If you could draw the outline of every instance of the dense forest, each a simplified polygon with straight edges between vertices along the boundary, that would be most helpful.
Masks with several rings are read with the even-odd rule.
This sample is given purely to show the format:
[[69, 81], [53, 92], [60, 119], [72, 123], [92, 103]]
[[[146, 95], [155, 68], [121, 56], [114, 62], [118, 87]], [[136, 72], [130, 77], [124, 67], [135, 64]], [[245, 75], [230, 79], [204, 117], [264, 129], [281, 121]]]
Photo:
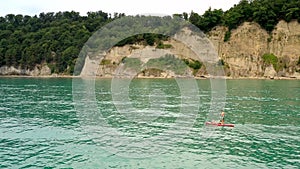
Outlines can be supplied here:
[[[88, 12], [86, 16], [81, 16], [78, 12], [70, 11], [72, 12], [47, 13], [41, 13], [37, 16], [20, 15], [9, 14], [4, 17], [0, 17], [0, 67], [5, 65], [32, 69], [38, 64], [47, 63], [50, 68], [52, 73], [59, 73], [72, 74], [76, 59], [83, 45], [93, 33], [104, 25], [118, 18], [125, 16], [125, 14], [114, 13], [113, 15], [101, 11], [95, 12]], [[212, 10], [210, 7], [202, 16], [194, 12], [179, 14], [174, 14], [174, 16], [179, 16], [195, 25], [205, 32], [209, 31], [216, 26], [221, 25], [227, 26], [231, 30], [236, 28], [245, 21], [253, 21], [258, 23], [263, 28], [269, 32], [273, 30], [275, 26], [280, 20], [284, 20], [288, 22], [295, 19], [300, 22], [300, 0], [241, 0], [238, 4], [226, 11], [219, 9]], [[167, 38], [165, 36], [150, 34], [146, 34], [128, 38], [121, 41], [116, 45], [121, 46], [125, 44], [141, 42], [146, 45], [157, 45], [157, 47], [163, 47], [159, 40]], [[224, 40], [230, 39], [230, 31], [228, 31]]]

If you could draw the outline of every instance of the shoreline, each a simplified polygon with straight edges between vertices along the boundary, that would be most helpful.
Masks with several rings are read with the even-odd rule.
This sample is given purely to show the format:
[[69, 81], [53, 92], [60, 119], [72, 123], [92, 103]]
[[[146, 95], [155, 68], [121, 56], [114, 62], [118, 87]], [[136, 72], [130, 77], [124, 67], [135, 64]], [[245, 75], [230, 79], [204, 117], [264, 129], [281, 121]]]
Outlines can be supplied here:
[[[276, 77], [272, 78], [262, 77], [239, 77], [235, 78], [231, 77], [211, 77], [207, 76], [209, 77], [177, 77], [180, 78], [193, 78], [197, 80], [219, 79], [232, 80], [300, 80], [300, 77]], [[86, 77], [67, 75], [55, 75], [37, 76], [18, 75], [0, 75], [0, 78], [41, 78], [39, 79], [47, 78], [51, 79], [52, 78], [88, 78], [90, 77]], [[134, 77], [137, 79], [173, 79], [176, 77], [148, 77], [145, 76], [141, 77]], [[108, 79], [119, 78], [117, 77], [104, 77], [96, 76], [95, 79]], [[125, 79], [130, 77], [118, 77], [120, 78], [124, 78]]]

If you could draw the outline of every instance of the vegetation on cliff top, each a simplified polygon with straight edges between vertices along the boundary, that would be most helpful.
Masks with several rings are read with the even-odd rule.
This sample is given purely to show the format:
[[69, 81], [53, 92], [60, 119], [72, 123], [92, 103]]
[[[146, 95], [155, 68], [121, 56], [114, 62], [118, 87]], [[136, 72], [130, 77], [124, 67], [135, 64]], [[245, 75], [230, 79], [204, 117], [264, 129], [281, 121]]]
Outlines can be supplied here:
[[192, 12], [188, 20], [205, 32], [209, 31], [213, 28], [218, 25], [222, 25], [227, 26], [230, 30], [236, 28], [244, 22], [248, 21], [250, 22], [254, 21], [261, 25], [261, 27], [268, 31], [272, 31], [276, 25], [280, 20], [284, 20], [288, 22], [294, 19], [300, 20], [300, 4], [299, 0], [241, 0], [238, 4], [228, 10], [224, 12], [220, 9], [214, 9], [216, 10], [209, 9], [201, 16], [196, 13]]
[[[86, 16], [80, 16], [78, 12], [70, 11], [72, 12], [42, 13], [37, 16], [19, 15], [9, 14], [4, 17], [0, 17], [0, 67], [5, 65], [32, 69], [38, 64], [47, 63], [51, 69], [52, 73], [72, 73], [78, 55], [82, 47], [87, 40], [93, 33], [104, 25], [117, 18], [125, 15], [116, 13], [114, 15], [108, 14], [101, 11], [95, 12], [88, 12]], [[272, 31], [279, 20], [284, 20], [288, 22], [294, 19], [300, 20], [300, 4], [299, 0], [242, 0], [236, 5], [227, 11], [223, 11], [220, 9], [209, 9], [202, 15], [192, 12], [189, 14], [185, 13], [181, 14], [173, 14], [191, 22], [205, 32], [209, 31], [217, 25], [222, 25], [227, 26], [230, 30], [235, 28], [246, 21], [254, 21], [260, 24], [260, 26], [268, 31]], [[130, 44], [138, 42], [147, 45], [157, 45], [158, 48], [168, 48], [172, 46], [164, 45], [160, 41], [168, 38], [162, 35], [146, 34], [143, 35], [139, 35], [122, 40], [117, 45], [121, 46], [125, 44]], [[230, 33], [227, 33], [226, 41], [230, 38]]]

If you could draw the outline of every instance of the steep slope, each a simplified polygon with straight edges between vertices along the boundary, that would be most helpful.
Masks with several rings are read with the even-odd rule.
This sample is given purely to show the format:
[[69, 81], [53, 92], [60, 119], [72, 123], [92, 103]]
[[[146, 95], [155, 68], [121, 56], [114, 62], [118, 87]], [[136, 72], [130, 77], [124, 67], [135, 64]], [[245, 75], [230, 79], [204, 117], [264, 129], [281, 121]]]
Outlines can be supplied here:
[[[300, 25], [296, 20], [289, 23], [284, 21], [280, 21], [272, 33], [268, 33], [256, 23], [252, 22], [246, 22], [237, 28], [231, 31], [231, 36], [228, 41], [224, 42], [225, 33], [229, 30], [225, 27], [219, 26], [212, 30], [207, 35], [215, 47], [224, 65], [224, 69], [228, 77], [237, 78], [243, 77], [250, 78], [260, 78], [264, 77], [269, 78], [300, 78], [300, 66], [298, 62], [300, 55]], [[144, 50], [158, 50], [154, 47], [139, 45], [126, 45], [123, 47], [116, 47], [112, 48], [103, 61], [97, 74], [103, 77], [111, 77], [123, 58], [130, 57], [136, 53], [140, 52], [139, 59], [142, 61], [152, 56], [146, 56]], [[181, 59], [194, 59], [197, 57], [189, 48], [183, 44], [174, 40], [170, 40], [163, 43], [171, 44], [173, 48], [167, 49], [177, 57]], [[191, 69], [195, 76], [208, 76], [204, 65], [198, 70]], [[268, 63], [263, 56], [266, 54], [273, 54], [277, 57], [277, 62], [273, 64]], [[160, 75], [166, 77], [165, 72]], [[155, 77], [160, 76], [156, 73]], [[151, 73], [146, 75], [151, 76]]]
[[[230, 41], [224, 42], [224, 38], [227, 28], [225, 27], [217, 27], [207, 34], [218, 50], [219, 56], [224, 60], [227, 65], [226, 69], [230, 72], [229, 76], [236, 78], [241, 77], [263, 77], [265, 76], [273, 78], [274, 76], [283, 77], [299, 77], [300, 65], [297, 65], [300, 55], [300, 25], [296, 20], [288, 23], [284, 21], [280, 21], [272, 33], [269, 34], [257, 24], [255, 23], [246, 22], [236, 29], [231, 31]], [[265, 62], [263, 58], [263, 54], [273, 54], [279, 59], [275, 66]]]

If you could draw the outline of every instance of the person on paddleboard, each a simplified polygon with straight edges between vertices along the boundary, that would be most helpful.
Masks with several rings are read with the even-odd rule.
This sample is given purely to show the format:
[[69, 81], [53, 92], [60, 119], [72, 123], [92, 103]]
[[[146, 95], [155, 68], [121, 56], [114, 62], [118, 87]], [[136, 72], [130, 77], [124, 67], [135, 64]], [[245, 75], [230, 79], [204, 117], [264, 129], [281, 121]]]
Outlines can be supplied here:
[[221, 118], [219, 123], [222, 124], [226, 123], [225, 122], [225, 112], [223, 110], [220, 115], [220, 119]]

